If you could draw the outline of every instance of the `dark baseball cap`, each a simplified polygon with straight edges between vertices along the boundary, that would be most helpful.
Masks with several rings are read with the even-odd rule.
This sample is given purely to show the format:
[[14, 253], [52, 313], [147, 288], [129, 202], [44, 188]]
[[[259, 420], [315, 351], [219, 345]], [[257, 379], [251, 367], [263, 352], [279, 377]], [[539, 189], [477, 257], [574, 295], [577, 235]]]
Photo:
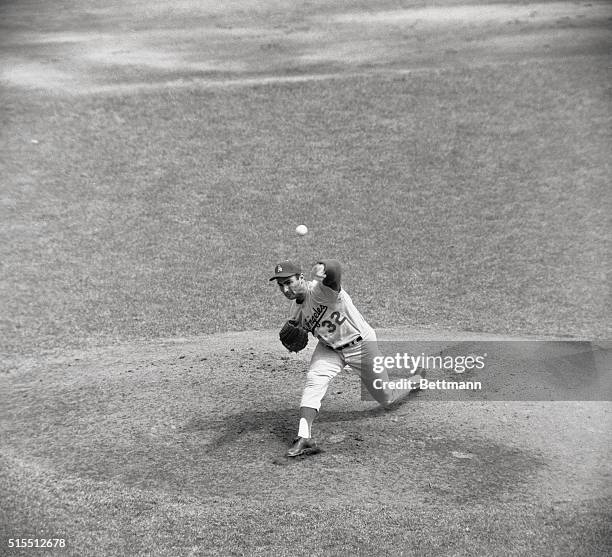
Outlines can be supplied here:
[[277, 264], [274, 269], [274, 276], [268, 280], [275, 280], [281, 278], [287, 278], [294, 275], [299, 274], [302, 272], [299, 265], [289, 260], [285, 260]]

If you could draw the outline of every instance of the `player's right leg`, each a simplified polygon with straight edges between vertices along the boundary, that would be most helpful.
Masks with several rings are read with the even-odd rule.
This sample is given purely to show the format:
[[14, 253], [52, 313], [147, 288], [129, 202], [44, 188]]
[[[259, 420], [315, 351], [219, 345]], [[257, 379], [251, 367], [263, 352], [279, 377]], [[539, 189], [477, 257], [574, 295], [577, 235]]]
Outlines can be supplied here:
[[344, 367], [344, 362], [340, 354], [319, 342], [312, 356], [301, 401], [298, 435], [292, 446], [287, 452], [287, 456], [294, 457], [316, 449], [316, 443], [312, 437], [312, 424], [321, 406], [322, 401], [332, 380]]
[[409, 398], [410, 393], [420, 389], [420, 381], [423, 375], [417, 374], [409, 376], [410, 382], [402, 383], [401, 388], [397, 388], [398, 381], [390, 381], [386, 369], [375, 370], [374, 364], [375, 358], [381, 355], [377, 344], [376, 337], [372, 335], [370, 339], [352, 347], [344, 352], [347, 364], [358, 373], [365, 388], [369, 393], [383, 408], [391, 410], [398, 407]]

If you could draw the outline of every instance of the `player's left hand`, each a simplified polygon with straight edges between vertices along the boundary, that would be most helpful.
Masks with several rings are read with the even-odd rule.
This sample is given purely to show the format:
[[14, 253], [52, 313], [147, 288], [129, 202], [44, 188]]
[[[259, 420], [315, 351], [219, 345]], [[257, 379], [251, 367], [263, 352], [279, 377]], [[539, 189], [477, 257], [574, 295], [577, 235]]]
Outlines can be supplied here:
[[281, 342], [286, 349], [292, 352], [298, 352], [305, 348], [308, 343], [308, 332], [300, 326], [297, 322], [289, 320], [283, 326], [280, 331], [279, 336]]

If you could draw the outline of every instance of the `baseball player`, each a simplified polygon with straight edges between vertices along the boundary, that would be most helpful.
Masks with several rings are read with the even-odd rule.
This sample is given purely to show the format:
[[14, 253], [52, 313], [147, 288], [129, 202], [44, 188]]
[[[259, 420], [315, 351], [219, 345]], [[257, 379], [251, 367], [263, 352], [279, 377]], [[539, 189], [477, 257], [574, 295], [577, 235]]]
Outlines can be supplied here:
[[[312, 280], [306, 280], [299, 265], [291, 261], [284, 261], [276, 265], [271, 281], [275, 280], [284, 296], [292, 301], [288, 320], [280, 331], [280, 340], [289, 350], [298, 351], [307, 345], [309, 331], [318, 341], [311, 359], [301, 400], [300, 417], [297, 437], [286, 454], [289, 458], [318, 450], [316, 443], [312, 436], [312, 424], [320, 409], [322, 400], [332, 379], [346, 366], [358, 372], [365, 387], [377, 402], [386, 409], [394, 409], [407, 399], [410, 391], [375, 387], [374, 379], [382, 379], [382, 384], [389, 379], [386, 372], [373, 373], [373, 358], [379, 354], [376, 342], [376, 333], [356, 308], [347, 292], [341, 287], [341, 265], [337, 260], [318, 261], [312, 268]], [[417, 391], [422, 371], [420, 375], [413, 375], [411, 383]]]

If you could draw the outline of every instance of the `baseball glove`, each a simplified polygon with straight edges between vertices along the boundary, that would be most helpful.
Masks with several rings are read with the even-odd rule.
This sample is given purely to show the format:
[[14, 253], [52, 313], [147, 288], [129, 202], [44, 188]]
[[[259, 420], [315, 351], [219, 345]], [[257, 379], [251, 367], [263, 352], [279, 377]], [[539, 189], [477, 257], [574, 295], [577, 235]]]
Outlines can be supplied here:
[[292, 352], [298, 352], [305, 348], [308, 343], [308, 333], [306, 330], [299, 326], [297, 322], [290, 320], [284, 324], [279, 333], [279, 337], [281, 342], [285, 348]]

